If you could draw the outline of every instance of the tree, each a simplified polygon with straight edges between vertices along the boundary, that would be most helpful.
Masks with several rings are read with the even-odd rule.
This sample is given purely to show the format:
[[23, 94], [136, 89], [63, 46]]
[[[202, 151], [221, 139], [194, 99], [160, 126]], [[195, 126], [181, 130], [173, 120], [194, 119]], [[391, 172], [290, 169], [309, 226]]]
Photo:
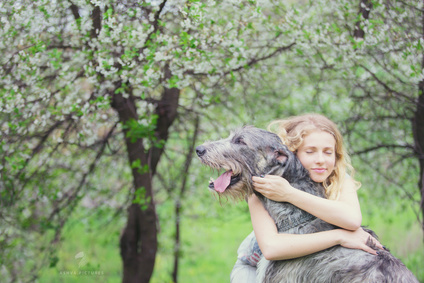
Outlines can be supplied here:
[[[354, 147], [356, 154], [362, 155], [366, 159], [374, 160], [375, 167], [391, 182], [403, 190], [399, 194], [413, 202], [417, 199], [414, 195], [406, 186], [411, 180], [411, 171], [417, 173], [419, 198], [421, 217], [417, 216], [423, 221], [424, 212], [423, 175], [424, 169], [423, 156], [424, 110], [422, 86], [423, 82], [423, 49], [422, 45], [423, 31], [422, 27], [423, 19], [422, 1], [375, 1], [361, 0], [359, 4], [359, 12], [354, 29], [348, 29], [349, 35], [345, 36], [351, 40], [353, 53], [349, 55], [352, 66], [344, 73], [353, 103], [351, 110], [352, 116], [345, 122], [350, 133], [351, 143]], [[374, 129], [370, 136], [362, 132], [364, 128]], [[417, 163], [410, 163], [411, 158], [415, 159]], [[394, 172], [398, 172], [395, 178], [391, 177]], [[385, 156], [392, 156], [389, 162]], [[376, 155], [381, 162], [375, 162]], [[386, 174], [383, 168], [390, 168]], [[420, 223], [424, 232], [424, 222]]]
[[[200, 105], [212, 104], [221, 99], [213, 92], [224, 83], [235, 82], [237, 72], [255, 72], [256, 65], [294, 46], [293, 40], [280, 31], [254, 1], [146, 1], [95, 1], [73, 0], [53, 2], [15, 0], [0, 4], [2, 25], [0, 100], [1, 113], [1, 218], [3, 230], [1, 245], [5, 255], [1, 265], [5, 267], [4, 277], [10, 281], [25, 280], [30, 281], [37, 277], [36, 271], [48, 261], [51, 267], [58, 263], [53, 249], [61, 238], [61, 230], [80, 200], [87, 195], [115, 197], [113, 192], [122, 197], [122, 191], [126, 189], [128, 196], [123, 203], [128, 205], [128, 220], [120, 240], [121, 254], [123, 262], [123, 282], [148, 282], [153, 270], [157, 248], [157, 221], [152, 181], [174, 122], [185, 100], [198, 100]], [[40, 250], [46, 250], [44, 259], [34, 262], [30, 260]], [[28, 258], [17, 259], [16, 250], [23, 250]], [[121, 180], [124, 175], [129, 175], [129, 181]], [[25, 242], [39, 243], [26, 247]], [[191, 85], [196, 91], [186, 91]]]
[[291, 114], [317, 108], [341, 124], [353, 155], [361, 159], [365, 167], [369, 166], [385, 178], [391, 191], [380, 195], [392, 195], [409, 200], [417, 210], [417, 217], [423, 225], [424, 212], [422, 135], [424, 128], [422, 85], [423, 79], [423, 5], [422, 1], [375, 1], [371, 0], [345, 1], [328, 1], [324, 0], [304, 3], [303, 7], [299, 7], [299, 17], [295, 20], [303, 25], [291, 25], [293, 34], [302, 33], [296, 39], [296, 45], [289, 53], [285, 52], [275, 64], [286, 68], [285, 77], [285, 92], [295, 97], [302, 93], [302, 99], [308, 101], [308, 95], [317, 106], [300, 106], [292, 109]]

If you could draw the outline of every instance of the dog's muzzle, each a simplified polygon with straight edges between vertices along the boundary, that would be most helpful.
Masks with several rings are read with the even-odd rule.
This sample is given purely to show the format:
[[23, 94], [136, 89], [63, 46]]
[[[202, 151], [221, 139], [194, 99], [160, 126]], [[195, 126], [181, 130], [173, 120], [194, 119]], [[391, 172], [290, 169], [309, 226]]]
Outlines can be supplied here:
[[[230, 169], [217, 178], [215, 181], [211, 181], [209, 184], [209, 188], [214, 190], [220, 193], [222, 193], [228, 188], [234, 185], [240, 181], [242, 176], [238, 175], [233, 175], [233, 173]], [[198, 157], [202, 159], [206, 153], [208, 149], [203, 145], [201, 145], [196, 147], [196, 153]]]

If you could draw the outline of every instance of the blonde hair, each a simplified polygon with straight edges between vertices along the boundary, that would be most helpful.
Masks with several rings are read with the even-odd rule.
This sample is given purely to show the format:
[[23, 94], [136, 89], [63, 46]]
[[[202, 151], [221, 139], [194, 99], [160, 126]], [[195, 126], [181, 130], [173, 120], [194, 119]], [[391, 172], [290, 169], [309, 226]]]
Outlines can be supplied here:
[[[354, 170], [351, 164], [350, 158], [343, 144], [343, 138], [335, 123], [323, 115], [317, 114], [303, 114], [305, 115], [293, 116], [283, 120], [278, 120], [271, 122], [267, 129], [271, 131], [272, 126], [278, 126], [278, 128], [275, 132], [278, 134], [282, 141], [292, 152], [296, 153], [306, 136], [313, 131], [319, 130], [331, 134], [335, 139], [335, 154], [336, 161], [334, 170], [330, 175], [323, 183], [326, 193], [327, 199], [338, 199], [344, 182], [347, 175], [353, 178], [354, 174]], [[362, 185], [353, 179], [357, 190]]]

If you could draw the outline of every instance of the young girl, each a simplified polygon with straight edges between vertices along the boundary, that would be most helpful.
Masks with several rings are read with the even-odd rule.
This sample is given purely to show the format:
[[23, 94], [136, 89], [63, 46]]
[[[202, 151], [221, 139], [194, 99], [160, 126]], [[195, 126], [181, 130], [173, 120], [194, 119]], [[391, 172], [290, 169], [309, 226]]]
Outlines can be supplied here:
[[283, 142], [298, 158], [302, 164], [309, 172], [310, 176], [315, 182], [322, 183], [326, 191], [327, 199], [317, 197], [293, 188], [283, 177], [268, 175], [263, 177], [253, 177], [253, 184], [256, 190], [266, 197], [275, 201], [290, 203], [329, 223], [336, 225], [339, 229], [311, 234], [279, 234], [275, 224], [256, 195], [249, 196], [248, 203], [254, 231], [242, 243], [238, 251], [238, 259], [231, 274], [231, 282], [236, 283], [256, 282], [256, 264], [262, 254], [267, 260], [280, 260], [296, 258], [318, 252], [336, 245], [341, 245], [348, 248], [361, 249], [372, 254], [377, 252], [365, 244], [369, 240], [375, 241], [377, 247], [382, 248], [381, 244], [361, 228], [362, 217], [356, 191], [361, 185], [353, 179], [353, 170], [348, 156], [344, 149], [342, 137], [334, 122], [323, 116], [318, 114], [308, 114], [275, 121], [269, 127], [279, 125], [278, 134]]

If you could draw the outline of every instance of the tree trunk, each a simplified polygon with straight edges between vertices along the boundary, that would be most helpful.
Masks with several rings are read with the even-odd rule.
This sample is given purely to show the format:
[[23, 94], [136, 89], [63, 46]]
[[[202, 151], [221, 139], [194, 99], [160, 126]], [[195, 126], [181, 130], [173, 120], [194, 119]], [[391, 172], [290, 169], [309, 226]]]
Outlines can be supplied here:
[[[169, 129], [173, 122], [177, 116], [178, 102], [180, 93], [180, 89], [174, 88], [164, 88], [162, 95], [161, 100], [157, 102], [155, 113], [158, 117], [156, 131], [155, 135], [158, 140], [165, 142], [168, 138]], [[156, 168], [160, 158], [164, 150], [164, 147], [152, 147], [149, 153], [150, 157], [150, 164], [152, 175], [156, 174]], [[169, 66], [165, 66], [165, 80], [168, 80], [172, 75]]]
[[[416, 154], [419, 160], [420, 171], [420, 175], [418, 185], [421, 197], [420, 205], [421, 215], [422, 216], [421, 223], [421, 227], [424, 234], [424, 79], [419, 84], [417, 105], [412, 123]], [[422, 37], [424, 40], [424, 12], [423, 12], [421, 21], [422, 23]], [[422, 59], [422, 68], [424, 68], [424, 53]]]
[[[372, 7], [372, 3], [371, 0], [362, 0], [360, 1], [359, 10], [359, 14], [361, 14], [363, 18], [363, 19], [367, 20], [369, 17], [370, 11]], [[355, 25], [354, 36], [356, 38], [361, 38], [363, 39], [365, 35], [365, 33], [361, 26], [361, 20], [358, 20]]]
[[417, 107], [413, 121], [413, 128], [415, 144], [415, 148], [419, 161], [420, 171], [420, 175], [418, 185], [420, 192], [421, 197], [420, 206], [421, 214], [422, 218], [421, 225], [424, 234], [424, 81], [421, 81], [419, 85], [419, 95], [418, 100]]
[[[127, 223], [120, 240], [121, 255], [123, 262], [123, 282], [149, 282], [153, 270], [157, 248], [157, 222], [152, 191], [152, 179], [149, 172], [143, 172], [136, 168], [132, 168], [133, 182], [135, 190], [144, 190], [144, 194], [147, 207], [142, 209], [139, 203], [133, 203], [128, 209], [128, 218]], [[133, 97], [125, 98], [120, 94], [115, 94], [113, 97], [112, 106], [118, 113], [120, 121], [124, 126], [131, 119], [138, 120], [135, 101]], [[129, 164], [133, 164], [134, 161], [140, 160], [142, 165], [148, 164], [148, 158], [141, 138], [132, 143], [127, 134], [128, 129], [124, 129], [125, 139], [127, 150]]]
[[[420, 171], [420, 175], [418, 185], [420, 192], [421, 198], [420, 205], [421, 217], [422, 215], [421, 223], [422, 229], [424, 234], [424, 81], [419, 82], [419, 94], [417, 103], [417, 107], [415, 113], [413, 121], [412, 119], [413, 126], [412, 124], [414, 137], [416, 155], [417, 155], [419, 161]], [[424, 65], [424, 56], [423, 58], [423, 67]]]
[[174, 265], [172, 275], [173, 282], [176, 283], [178, 282], [178, 272], [179, 262], [181, 251], [180, 229], [181, 219], [181, 202], [185, 195], [187, 180], [189, 176], [189, 171], [193, 154], [195, 150], [196, 142], [199, 131], [199, 126], [200, 124], [198, 115], [196, 116], [193, 135], [186, 155], [186, 159], [182, 174], [182, 184], [179, 193], [175, 202], [175, 218], [176, 216], [175, 225], [175, 236], [174, 259]]
[[[142, 206], [138, 203], [133, 203], [128, 209], [128, 213], [127, 224], [121, 236], [120, 243], [121, 255], [123, 262], [123, 277], [122, 282], [127, 283], [149, 283], [154, 267], [157, 248], [157, 235], [158, 231], [157, 226], [158, 221], [155, 209], [155, 205], [153, 196], [152, 181], [158, 163], [161, 155], [164, 151], [164, 147], [153, 147], [147, 152], [143, 145], [143, 139], [139, 138], [135, 141], [131, 142], [131, 137], [127, 137], [128, 129], [124, 128], [125, 140], [127, 149], [129, 164], [139, 160], [142, 168], [147, 165], [149, 169], [148, 172], [144, 172], [138, 168], [132, 168], [133, 182], [135, 191], [135, 195], [141, 195], [145, 202]], [[165, 88], [163, 92], [161, 100], [157, 102], [156, 113], [158, 117], [155, 133], [155, 136], [163, 143], [167, 141], [169, 128], [177, 115], [178, 102], [180, 90], [173, 88], [171, 89]], [[120, 121], [123, 126], [132, 119], [137, 121], [138, 117], [135, 100], [131, 93], [128, 98], [124, 98], [121, 94], [113, 94], [112, 106], [118, 113]]]

